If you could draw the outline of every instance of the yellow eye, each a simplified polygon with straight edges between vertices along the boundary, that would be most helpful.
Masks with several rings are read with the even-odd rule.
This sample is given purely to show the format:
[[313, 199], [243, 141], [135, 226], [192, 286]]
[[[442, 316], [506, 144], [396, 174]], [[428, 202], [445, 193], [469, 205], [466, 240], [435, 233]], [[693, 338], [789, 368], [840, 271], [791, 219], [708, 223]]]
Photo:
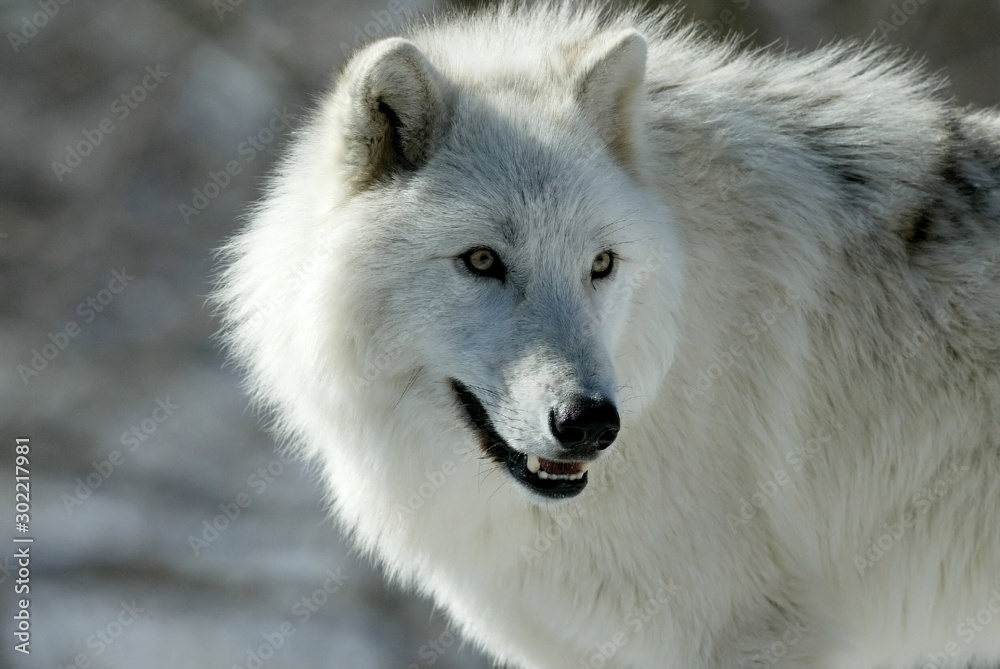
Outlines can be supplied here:
[[502, 261], [493, 250], [487, 247], [476, 247], [465, 252], [460, 257], [468, 270], [475, 275], [483, 277], [497, 279], [504, 283], [506, 276], [506, 269]]
[[473, 251], [468, 257], [468, 261], [474, 270], [481, 272], [486, 272], [492, 267], [495, 261], [495, 257], [492, 251], [488, 249], [482, 248]]
[[613, 254], [609, 251], [603, 251], [596, 256], [592, 264], [592, 279], [598, 279], [609, 275], [613, 266]]

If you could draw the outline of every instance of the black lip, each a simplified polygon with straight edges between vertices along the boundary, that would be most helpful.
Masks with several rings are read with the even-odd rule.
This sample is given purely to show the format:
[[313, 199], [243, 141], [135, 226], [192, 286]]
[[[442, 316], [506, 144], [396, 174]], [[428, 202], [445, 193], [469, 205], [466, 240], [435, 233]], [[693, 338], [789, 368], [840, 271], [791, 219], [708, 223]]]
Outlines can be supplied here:
[[505, 464], [513, 477], [531, 490], [543, 496], [555, 499], [569, 498], [578, 495], [587, 486], [588, 476], [587, 472], [579, 479], [574, 480], [558, 479], [542, 479], [527, 471], [527, 456], [509, 447], [496, 430], [484, 406], [469, 388], [456, 379], [450, 379], [451, 386], [459, 402], [465, 410], [470, 426], [477, 432], [482, 450], [495, 462]]

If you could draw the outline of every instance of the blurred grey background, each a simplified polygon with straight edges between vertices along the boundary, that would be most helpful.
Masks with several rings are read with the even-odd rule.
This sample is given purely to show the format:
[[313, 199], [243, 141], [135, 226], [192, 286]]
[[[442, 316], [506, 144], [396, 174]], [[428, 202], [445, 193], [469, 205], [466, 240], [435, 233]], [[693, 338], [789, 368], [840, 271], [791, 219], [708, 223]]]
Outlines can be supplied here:
[[[444, 0], [413, 0], [266, 2], [262, 0], [4, 0], [0, 8], [5, 43], [0, 44], [0, 313], [0, 585], [0, 665], [12, 667], [245, 668], [482, 668], [490, 664], [454, 639], [443, 616], [428, 602], [384, 586], [380, 575], [350, 551], [324, 513], [319, 488], [304, 466], [280, 460], [211, 338], [217, 325], [204, 305], [215, 248], [233, 231], [302, 114], [354, 47], [425, 11], [446, 9]], [[679, 6], [683, 14], [721, 35], [735, 30], [751, 43], [809, 49], [843, 37], [880, 39], [926, 57], [927, 67], [950, 76], [959, 103], [995, 106], [1000, 100], [1000, 3], [995, 0], [706, 0]], [[32, 636], [30, 657], [13, 651], [14, 438], [31, 439]]]

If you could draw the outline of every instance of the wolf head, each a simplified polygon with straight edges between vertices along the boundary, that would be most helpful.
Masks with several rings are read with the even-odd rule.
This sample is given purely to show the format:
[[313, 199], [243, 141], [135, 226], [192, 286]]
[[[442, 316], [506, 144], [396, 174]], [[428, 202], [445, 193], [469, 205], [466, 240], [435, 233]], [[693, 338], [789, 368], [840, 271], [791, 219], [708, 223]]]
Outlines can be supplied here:
[[[273, 264], [287, 248], [292, 255], [291, 237], [335, 249], [287, 307], [283, 327], [271, 322], [249, 325], [251, 308], [231, 316], [237, 330], [246, 330], [246, 355], [255, 357], [261, 385], [285, 388], [289, 413], [302, 411], [304, 388], [316, 383], [312, 411], [369, 416], [396, 439], [418, 441], [420, 462], [406, 463], [419, 471], [446, 456], [444, 436], [459, 438], [536, 500], [573, 497], [586, 487], [588, 465], [610, 449], [656, 391], [673, 358], [681, 290], [681, 258], [669, 214], [646, 184], [642, 93], [646, 53], [645, 39], [632, 30], [568, 45], [561, 54], [544, 54], [532, 70], [511, 70], [502, 63], [485, 63], [475, 72], [440, 44], [395, 38], [373, 44], [350, 61], [336, 87], [294, 149], [270, 197], [237, 247], [235, 267], [248, 264], [247, 249], [257, 249]], [[430, 425], [442, 435], [440, 439], [412, 437]], [[242, 277], [230, 269], [230, 290]]]

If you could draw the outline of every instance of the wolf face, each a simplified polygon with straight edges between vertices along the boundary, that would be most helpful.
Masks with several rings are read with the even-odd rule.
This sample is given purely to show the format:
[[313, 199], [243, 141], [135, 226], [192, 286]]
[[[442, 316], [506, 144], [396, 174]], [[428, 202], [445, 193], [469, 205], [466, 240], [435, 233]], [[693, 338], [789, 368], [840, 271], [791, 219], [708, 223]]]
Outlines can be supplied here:
[[[644, 66], [645, 42], [630, 31], [594, 48], [599, 53], [558, 83], [566, 91], [556, 110], [532, 97], [484, 88], [459, 95], [449, 82], [446, 68], [437, 69], [414, 44], [397, 38], [373, 46], [347, 70], [326, 112], [343, 132], [340, 168], [353, 187], [340, 207], [362, 241], [349, 251], [354, 314], [365, 327], [356, 340], [359, 362], [390, 359], [374, 383], [405, 383], [406, 392], [433, 394], [449, 419], [459, 421], [487, 458], [501, 465], [532, 494], [550, 499], [575, 496], [587, 486], [587, 465], [607, 450], [666, 370], [680, 289], [680, 267], [668, 212], [640, 188], [635, 176], [639, 130], [627, 123]], [[626, 326], [631, 311], [654, 304], [661, 317], [649, 332]], [[616, 362], [617, 357], [641, 362], [630, 369]], [[617, 110], [613, 122], [602, 117], [602, 109]]]

